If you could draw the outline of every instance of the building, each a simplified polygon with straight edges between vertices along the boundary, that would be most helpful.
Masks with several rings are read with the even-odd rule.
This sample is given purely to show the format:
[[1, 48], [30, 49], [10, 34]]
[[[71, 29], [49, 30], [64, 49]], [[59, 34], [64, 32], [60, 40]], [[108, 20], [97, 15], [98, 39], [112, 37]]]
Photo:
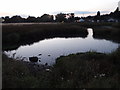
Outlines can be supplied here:
[[110, 18], [106, 21], [111, 22], [118, 22], [118, 20], [111, 18]]
[[85, 20], [81, 18], [79, 21], [80, 22], [84, 22]]

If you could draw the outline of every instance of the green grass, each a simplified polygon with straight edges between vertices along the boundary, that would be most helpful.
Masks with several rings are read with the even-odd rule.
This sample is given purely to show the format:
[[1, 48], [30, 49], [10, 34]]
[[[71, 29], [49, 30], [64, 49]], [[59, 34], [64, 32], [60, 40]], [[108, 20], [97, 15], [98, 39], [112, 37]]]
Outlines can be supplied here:
[[[46, 68], [43, 66], [38, 67], [37, 65], [30, 65], [30, 63], [26, 63], [21, 61], [17, 61], [9, 58], [5, 55], [3, 53], [3, 88], [120, 88], [120, 48], [117, 49], [117, 50], [112, 53], [108, 54], [99, 53], [91, 51], [90, 52], [73, 54], [66, 56], [62, 56], [56, 59], [56, 63], [52, 66], [50, 67], [46, 67]], [[49, 72], [44, 69], [49, 68], [50, 68], [50, 71]]]

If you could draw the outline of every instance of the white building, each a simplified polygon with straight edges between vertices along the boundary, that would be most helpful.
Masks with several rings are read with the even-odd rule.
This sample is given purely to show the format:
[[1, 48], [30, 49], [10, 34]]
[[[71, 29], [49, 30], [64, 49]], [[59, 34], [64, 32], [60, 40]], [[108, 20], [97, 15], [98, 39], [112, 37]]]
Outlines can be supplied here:
[[106, 21], [110, 22], [118, 22], [118, 20], [111, 18]]
[[81, 18], [79, 21], [80, 22], [84, 22], [85, 20]]

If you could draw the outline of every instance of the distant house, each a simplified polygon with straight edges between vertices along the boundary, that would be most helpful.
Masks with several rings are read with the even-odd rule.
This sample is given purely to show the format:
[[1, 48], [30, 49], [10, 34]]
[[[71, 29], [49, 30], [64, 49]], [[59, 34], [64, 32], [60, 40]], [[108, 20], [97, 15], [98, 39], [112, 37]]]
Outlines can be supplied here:
[[111, 18], [110, 18], [106, 21], [111, 22], [118, 22], [118, 20]]
[[84, 22], [85, 20], [81, 18], [79, 21], [80, 22]]
[[84, 22], [85, 20], [81, 18], [77, 20], [74, 21], [77, 22]]
[[91, 22], [94, 22], [94, 20], [91, 20]]
[[100, 20], [97, 20], [97, 22], [100, 22]]

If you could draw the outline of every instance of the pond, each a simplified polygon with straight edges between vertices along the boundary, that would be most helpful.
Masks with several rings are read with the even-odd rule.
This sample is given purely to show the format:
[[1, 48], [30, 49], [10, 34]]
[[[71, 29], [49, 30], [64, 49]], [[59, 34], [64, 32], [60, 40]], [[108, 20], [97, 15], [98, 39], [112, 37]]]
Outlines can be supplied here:
[[89, 33], [87, 37], [85, 38], [78, 37], [76, 38], [57, 38], [45, 39], [35, 43], [31, 45], [20, 46], [18, 49], [10, 51], [4, 51], [4, 53], [8, 55], [10, 57], [17, 58], [15, 59], [24, 58], [25, 61], [29, 61], [29, 57], [38, 57], [38, 59], [39, 59], [37, 63], [39, 64], [43, 64], [48, 63], [46, 64], [51, 65], [55, 63], [55, 60], [57, 57], [64, 56], [71, 54], [79, 53], [82, 52], [93, 51], [105, 53], [110, 53], [118, 48], [119, 44], [120, 43], [116, 43], [103, 39], [97, 39], [93, 38], [93, 30], [90, 28], [88, 28], [88, 33]]

